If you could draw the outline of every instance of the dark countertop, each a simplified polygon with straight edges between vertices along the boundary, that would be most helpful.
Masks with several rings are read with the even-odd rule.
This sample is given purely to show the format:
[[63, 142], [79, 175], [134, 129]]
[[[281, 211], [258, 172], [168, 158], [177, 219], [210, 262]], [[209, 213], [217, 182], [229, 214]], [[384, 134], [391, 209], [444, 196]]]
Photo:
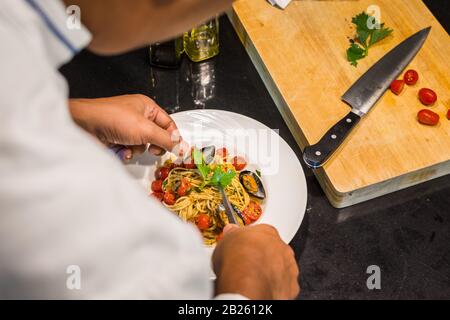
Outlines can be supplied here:
[[[300, 260], [301, 271], [302, 299], [413, 299], [450, 298], [450, 175], [351, 207], [343, 209], [335, 209], [329, 203], [310, 169], [302, 164], [307, 178], [308, 192], [307, 210], [301, 227], [291, 244]], [[62, 72], [68, 80], [71, 97], [93, 98], [131, 93], [141, 93], [152, 97], [170, 112], [182, 111], [197, 108], [212, 108], [228, 110], [246, 115], [278, 130], [301, 160], [301, 152], [288, 129], [228, 20], [221, 17], [221, 55], [200, 65], [184, 60], [179, 70], [164, 70], [152, 69], [148, 62], [148, 49], [143, 49], [115, 57], [98, 57], [86, 51], [81, 52], [72, 62], [62, 68]], [[436, 0], [425, 2], [448, 31], [450, 27], [448, 2]], [[378, 265], [381, 269], [381, 290], [369, 290], [365, 284], [369, 275], [366, 271], [369, 265]]]

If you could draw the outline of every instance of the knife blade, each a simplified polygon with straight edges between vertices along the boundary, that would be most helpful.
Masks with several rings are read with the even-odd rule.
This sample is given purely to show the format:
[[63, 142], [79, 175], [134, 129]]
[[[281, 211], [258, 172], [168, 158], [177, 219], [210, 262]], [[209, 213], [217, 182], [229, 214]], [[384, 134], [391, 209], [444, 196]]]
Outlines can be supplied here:
[[221, 193], [222, 197], [222, 202], [225, 209], [225, 212], [227, 216], [228, 220], [230, 224], [238, 224], [236, 219], [234, 215], [234, 210], [225, 193], [224, 189], [220, 186], [218, 187]]
[[390, 85], [402, 72], [413, 59], [419, 51], [423, 45], [430, 32], [431, 27], [428, 27], [411, 36], [398, 45], [377, 62], [350, 87], [344, 94], [341, 99], [352, 107], [351, 111], [337, 123], [321, 138], [319, 142], [304, 149], [303, 158], [306, 164], [312, 168], [319, 168], [324, 164], [339, 147], [351, 131], [358, 123], [376, 104], [390, 86]]

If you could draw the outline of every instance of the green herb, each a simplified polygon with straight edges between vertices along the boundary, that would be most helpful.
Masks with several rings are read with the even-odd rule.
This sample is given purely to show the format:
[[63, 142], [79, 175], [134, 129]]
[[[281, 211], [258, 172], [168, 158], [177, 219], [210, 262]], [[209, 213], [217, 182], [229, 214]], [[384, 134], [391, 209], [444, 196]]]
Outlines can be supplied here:
[[211, 171], [211, 167], [205, 163], [202, 152], [196, 148], [194, 148], [193, 153], [193, 158], [198, 170], [204, 181], [200, 187], [202, 190], [206, 185], [215, 186], [220, 186], [224, 188], [229, 185], [236, 174], [237, 173], [230, 169], [226, 172], [223, 171], [223, 165], [216, 165], [213, 172], [212, 176], [210, 175]]
[[375, 17], [370, 16], [364, 12], [363, 12], [352, 18], [352, 22], [356, 27], [356, 37], [354, 42], [352, 43], [347, 51], [347, 59], [352, 65], [356, 67], [358, 63], [358, 60], [362, 59], [368, 55], [369, 48], [378, 42], [384, 39], [394, 31], [390, 28], [386, 28], [384, 23], [380, 23]]
[[167, 185], [168, 181], [166, 178], [162, 183], [163, 190]]
[[212, 186], [220, 186], [224, 188], [229, 184], [236, 174], [237, 173], [229, 169], [226, 173], [225, 171], [224, 173], [222, 165], [217, 165], [215, 168], [213, 175], [208, 184]]

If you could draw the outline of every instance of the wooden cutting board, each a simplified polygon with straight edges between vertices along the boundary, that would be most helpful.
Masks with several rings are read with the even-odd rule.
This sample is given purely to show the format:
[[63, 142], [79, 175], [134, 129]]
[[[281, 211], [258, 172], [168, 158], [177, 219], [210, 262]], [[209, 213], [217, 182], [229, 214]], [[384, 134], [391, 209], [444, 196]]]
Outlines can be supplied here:
[[[323, 168], [314, 171], [331, 204], [336, 207], [344, 207], [405, 188], [450, 173], [450, 121], [445, 117], [450, 105], [450, 39], [447, 33], [426, 7], [421, 0], [304, 1], [293, 1], [284, 11], [273, 7], [263, 0], [237, 0], [228, 15], [287, 124], [301, 148], [317, 142], [327, 130], [349, 112], [350, 107], [339, 100], [343, 93], [372, 65], [391, 49], [412, 34], [431, 25], [432, 30], [424, 46], [409, 66], [420, 73], [420, 81], [414, 86], [406, 87], [399, 97], [388, 91], [385, 95], [353, 131], [342, 146]], [[357, 69], [346, 62], [346, 50], [355, 31], [351, 27], [351, 17], [365, 10], [371, 5], [377, 5], [381, 10], [381, 20], [394, 30], [393, 35], [371, 48], [368, 57], [360, 61]], [[430, 87], [438, 93], [438, 102], [430, 109], [439, 114], [441, 119], [437, 127], [430, 127], [419, 124], [416, 119], [418, 111], [424, 107], [417, 98], [418, 90], [423, 87]]]

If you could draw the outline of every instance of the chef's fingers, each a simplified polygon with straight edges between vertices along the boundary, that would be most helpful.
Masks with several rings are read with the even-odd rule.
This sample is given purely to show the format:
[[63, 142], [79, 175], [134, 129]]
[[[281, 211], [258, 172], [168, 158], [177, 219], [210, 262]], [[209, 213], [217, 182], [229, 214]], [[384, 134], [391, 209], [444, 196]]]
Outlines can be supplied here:
[[145, 106], [145, 114], [146, 118], [155, 123], [160, 127], [166, 130], [170, 133], [178, 130], [176, 124], [166, 111], [159, 106], [155, 101], [151, 99], [146, 96], [142, 95], [141, 98]]
[[223, 232], [224, 235], [232, 232], [240, 228], [239, 227], [239, 226], [235, 224], [228, 224], [224, 227]]
[[162, 128], [155, 123], [151, 121], [145, 121], [140, 124], [141, 127], [139, 129], [142, 134], [143, 141], [152, 145], [154, 145], [168, 151], [172, 151], [176, 145], [180, 143], [180, 137], [176, 135], [175, 136], [166, 130]]

